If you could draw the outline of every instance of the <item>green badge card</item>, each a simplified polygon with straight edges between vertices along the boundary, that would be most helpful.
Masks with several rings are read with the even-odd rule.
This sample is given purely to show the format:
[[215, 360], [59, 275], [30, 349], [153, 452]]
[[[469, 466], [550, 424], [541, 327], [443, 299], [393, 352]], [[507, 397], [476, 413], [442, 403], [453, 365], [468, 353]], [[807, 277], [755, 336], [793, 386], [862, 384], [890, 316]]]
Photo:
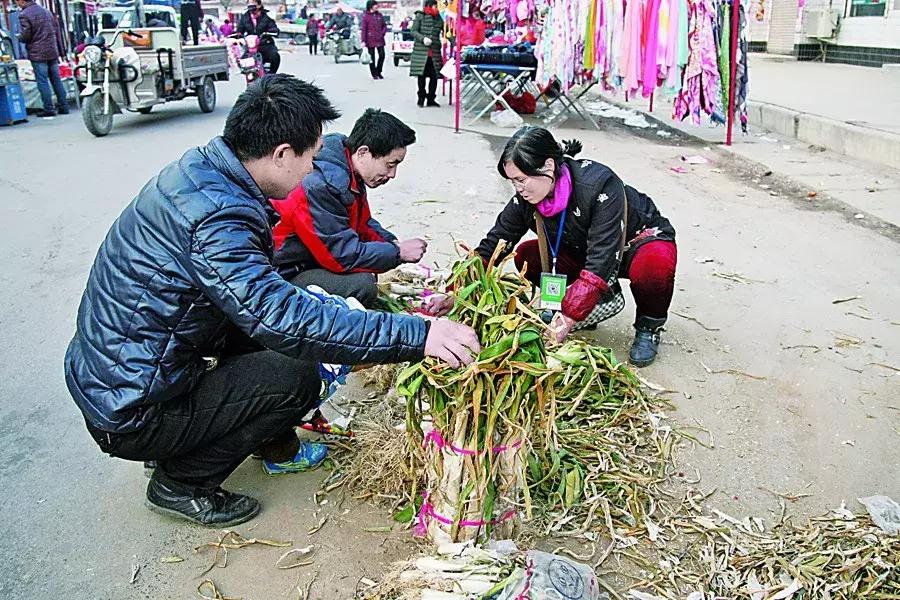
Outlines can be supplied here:
[[544, 272], [541, 274], [540, 301], [541, 308], [545, 310], [561, 310], [562, 302], [565, 295], [567, 283], [567, 277]]

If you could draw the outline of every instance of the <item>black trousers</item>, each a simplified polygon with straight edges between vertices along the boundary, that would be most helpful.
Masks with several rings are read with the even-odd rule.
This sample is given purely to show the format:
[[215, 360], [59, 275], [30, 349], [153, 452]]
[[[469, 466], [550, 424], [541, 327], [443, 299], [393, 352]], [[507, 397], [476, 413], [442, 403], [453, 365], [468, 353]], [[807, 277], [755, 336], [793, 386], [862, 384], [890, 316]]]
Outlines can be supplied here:
[[[369, 65], [370, 71], [373, 78], [381, 76], [385, 60], [385, 51], [384, 47], [372, 47], [367, 49], [372, 60]], [[376, 58], [376, 53], [377, 55], [377, 61]]]
[[199, 5], [195, 3], [182, 2], [180, 10], [181, 22], [181, 35], [182, 41], [187, 41], [187, 32], [189, 25], [192, 32], [193, 41], [194, 45], [199, 45], [199, 39], [200, 19], [201, 15]]
[[375, 275], [371, 273], [361, 273], [339, 274], [323, 269], [310, 269], [287, 278], [295, 286], [302, 288], [312, 285], [318, 286], [327, 292], [345, 298], [353, 297], [367, 308], [371, 308], [374, 304], [378, 294], [377, 281]]
[[266, 43], [268, 44], [263, 44], [259, 47], [259, 51], [262, 56], [264, 63], [268, 63], [270, 66], [268, 72], [271, 73], [277, 73], [279, 68], [281, 59], [277, 48], [274, 43]]
[[318, 54], [318, 35], [309, 35], [308, 37], [309, 55]]
[[317, 363], [295, 360], [269, 350], [224, 356], [216, 368], [205, 373], [193, 390], [183, 397], [164, 403], [140, 431], [120, 434], [102, 432], [87, 426], [102, 451], [116, 457], [137, 461], [156, 460], [161, 473], [183, 485], [205, 489], [217, 488], [252, 452], [260, 451], [264, 457], [284, 460], [295, 453], [300, 444], [292, 428], [318, 403], [321, 383]]
[[[436, 97], [437, 81], [438, 77], [432, 57], [428, 57], [425, 66], [423, 75], [418, 76], [418, 96], [420, 100], [426, 99], [430, 101], [434, 101]], [[427, 90], [426, 94], [426, 79], [428, 79]]]

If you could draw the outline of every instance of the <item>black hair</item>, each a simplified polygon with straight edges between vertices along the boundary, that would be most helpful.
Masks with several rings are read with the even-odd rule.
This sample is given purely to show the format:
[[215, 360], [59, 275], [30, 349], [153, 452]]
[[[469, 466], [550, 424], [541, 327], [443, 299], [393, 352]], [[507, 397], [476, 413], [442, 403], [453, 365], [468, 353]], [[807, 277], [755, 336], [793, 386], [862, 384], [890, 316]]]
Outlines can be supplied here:
[[501, 176], [506, 179], [505, 164], [511, 162], [524, 173], [529, 176], [548, 175], [542, 171], [548, 158], [554, 160], [556, 167], [557, 174], [564, 156], [575, 157], [582, 149], [582, 144], [577, 140], [564, 140], [562, 144], [558, 143], [552, 134], [545, 128], [526, 125], [517, 130], [507, 142], [497, 165], [497, 169]]
[[240, 160], [259, 159], [269, 154], [278, 146], [287, 142], [298, 155], [316, 146], [322, 133], [323, 125], [340, 117], [340, 113], [335, 109], [319, 87], [286, 74], [275, 74], [266, 76], [249, 86], [237, 99], [226, 120], [223, 136]]
[[378, 4], [377, 0], [368, 0], [366, 4], [366, 10], [367, 12], [371, 10], [372, 8]]
[[374, 158], [379, 158], [387, 155], [397, 148], [404, 148], [416, 142], [416, 132], [391, 114], [378, 109], [368, 108], [356, 122], [347, 140], [346, 144], [352, 153], [364, 146], [368, 147]]
[[437, 5], [437, 0], [424, 0], [423, 7], [427, 8], [428, 7], [438, 6]]

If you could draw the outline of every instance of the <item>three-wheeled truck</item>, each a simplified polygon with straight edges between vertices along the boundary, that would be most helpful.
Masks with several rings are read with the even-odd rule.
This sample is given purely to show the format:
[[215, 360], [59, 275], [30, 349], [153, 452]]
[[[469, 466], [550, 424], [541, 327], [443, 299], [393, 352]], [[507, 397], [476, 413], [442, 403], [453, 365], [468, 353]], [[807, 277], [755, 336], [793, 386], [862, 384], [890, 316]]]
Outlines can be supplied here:
[[76, 77], [84, 86], [82, 97], [82, 114], [86, 128], [95, 136], [105, 136], [112, 128], [114, 115], [127, 111], [148, 114], [155, 105], [196, 95], [201, 110], [208, 113], [214, 110], [216, 102], [215, 82], [229, 79], [229, 65], [226, 47], [222, 45], [182, 46], [179, 31], [170, 27], [145, 27], [133, 29], [101, 30], [83, 50], [83, 59], [75, 73]]

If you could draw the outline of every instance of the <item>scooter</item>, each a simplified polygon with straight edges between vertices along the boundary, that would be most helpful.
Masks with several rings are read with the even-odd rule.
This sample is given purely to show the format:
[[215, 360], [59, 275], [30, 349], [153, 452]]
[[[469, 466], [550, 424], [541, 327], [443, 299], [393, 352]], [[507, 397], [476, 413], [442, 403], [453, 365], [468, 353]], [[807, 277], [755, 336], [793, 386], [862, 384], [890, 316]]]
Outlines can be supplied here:
[[356, 56], [360, 58], [363, 51], [358, 32], [349, 28], [345, 28], [340, 30], [332, 30], [326, 35], [326, 39], [323, 46], [323, 51], [327, 54], [332, 54], [334, 58], [335, 63], [339, 63], [342, 56]]
[[262, 55], [259, 50], [264, 37], [273, 38], [272, 34], [265, 33], [261, 35], [252, 34], [244, 36], [240, 34], [234, 34], [229, 37], [235, 40], [230, 46], [232, 54], [241, 73], [245, 77], [247, 86], [271, 72], [268, 63], [264, 63]]

